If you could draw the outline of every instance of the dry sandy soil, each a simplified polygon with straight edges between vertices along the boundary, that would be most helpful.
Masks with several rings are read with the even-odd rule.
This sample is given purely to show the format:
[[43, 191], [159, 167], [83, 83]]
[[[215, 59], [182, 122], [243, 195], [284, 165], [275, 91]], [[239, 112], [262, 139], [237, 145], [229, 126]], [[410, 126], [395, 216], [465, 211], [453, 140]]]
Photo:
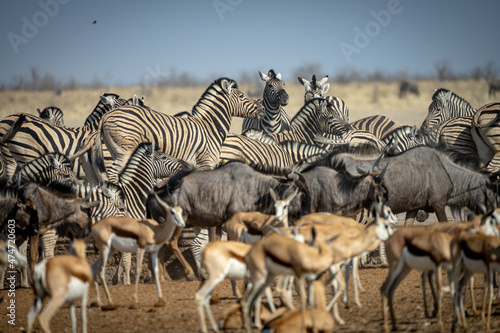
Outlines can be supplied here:
[[[162, 283], [162, 290], [167, 303], [165, 307], [159, 308], [152, 307], [157, 300], [156, 288], [154, 284], [143, 283], [139, 284], [139, 309], [128, 309], [132, 299], [133, 286], [115, 285], [109, 287], [117, 309], [110, 311], [104, 311], [95, 307], [88, 308], [88, 332], [166, 332], [179, 333], [199, 331], [199, 320], [193, 296], [200, 286], [200, 281], [185, 281], [178, 260], [169, 260], [167, 268], [168, 272], [173, 281]], [[387, 266], [372, 264], [360, 269], [360, 278], [365, 291], [360, 297], [363, 308], [358, 308], [353, 302], [352, 281], [349, 282], [349, 308], [340, 305], [340, 316], [346, 321], [346, 325], [334, 327], [336, 332], [383, 332], [382, 302], [379, 290], [387, 275]], [[394, 302], [399, 331], [404, 332], [440, 332], [436, 318], [426, 318], [423, 308], [421, 277], [419, 271], [412, 271], [401, 284], [395, 293]], [[7, 306], [10, 300], [5, 289], [0, 293], [6, 298], [0, 306], [0, 332], [17, 332], [26, 330], [27, 314], [33, 302], [33, 290], [20, 288], [15, 291], [16, 317], [15, 326], [8, 325]], [[225, 280], [215, 290], [221, 300], [212, 306], [214, 316], [218, 319], [230, 305], [236, 303], [229, 281]], [[68, 306], [64, 306], [51, 321], [52, 332], [71, 332], [71, 324]], [[452, 315], [451, 298], [449, 293], [445, 293], [443, 312], [445, 332], [451, 329]], [[497, 298], [493, 302], [492, 332], [500, 332], [500, 310]], [[485, 325], [479, 317], [469, 317], [470, 332], [485, 332]], [[476, 275], [474, 292], [477, 305], [481, 304], [483, 278]], [[180, 246], [189, 261], [193, 263], [186, 246], [189, 241], [188, 235]], [[116, 268], [116, 257], [110, 260], [110, 275]], [[95, 259], [94, 250], [89, 247], [87, 254], [92, 263]], [[90, 301], [94, 302], [94, 288], [90, 289]], [[432, 223], [436, 221], [433, 213], [426, 223]], [[36, 323], [34, 332], [41, 332], [40, 326]], [[142, 274], [143, 278], [148, 276], [149, 272], [145, 269]], [[298, 296], [294, 296], [295, 305], [299, 304]], [[327, 288], [327, 299], [331, 298], [331, 292]], [[403, 215], [399, 215], [399, 226]], [[429, 301], [432, 297], [427, 289]], [[444, 283], [448, 284], [444, 275]], [[101, 296], [105, 292], [101, 289]], [[79, 317], [80, 307], [77, 311]]]

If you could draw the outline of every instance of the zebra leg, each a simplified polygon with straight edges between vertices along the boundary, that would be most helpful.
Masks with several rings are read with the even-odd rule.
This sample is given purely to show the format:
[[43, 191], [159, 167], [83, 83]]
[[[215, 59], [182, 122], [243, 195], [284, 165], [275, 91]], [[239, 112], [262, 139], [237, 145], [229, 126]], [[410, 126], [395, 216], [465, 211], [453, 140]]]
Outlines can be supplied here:
[[199, 277], [204, 280], [208, 280], [208, 275], [201, 263], [203, 249], [208, 245], [210, 236], [208, 229], [204, 229], [195, 227], [193, 229], [196, 235], [190, 245], [190, 249], [194, 258]]
[[49, 258], [54, 256], [54, 252], [56, 243], [57, 241], [57, 237], [56, 230], [52, 229], [53, 230], [49, 230], [42, 235], [40, 237], [41, 244], [43, 257], [44, 259]]

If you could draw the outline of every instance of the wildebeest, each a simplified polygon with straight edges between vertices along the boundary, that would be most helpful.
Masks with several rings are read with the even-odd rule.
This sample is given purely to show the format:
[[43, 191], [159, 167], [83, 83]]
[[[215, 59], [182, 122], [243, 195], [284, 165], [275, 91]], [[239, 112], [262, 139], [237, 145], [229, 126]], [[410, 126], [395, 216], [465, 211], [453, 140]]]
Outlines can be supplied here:
[[[255, 171], [252, 167], [238, 162], [231, 162], [217, 169], [195, 172], [181, 172], [176, 175], [162, 188], [157, 191], [160, 198], [172, 206], [176, 199], [178, 204], [183, 210], [183, 217], [187, 225], [201, 227], [215, 227], [220, 226], [236, 213], [243, 211], [247, 212], [256, 211], [268, 214], [274, 214], [274, 202], [269, 192], [272, 187], [279, 196], [291, 186], [299, 186], [301, 193], [292, 200], [289, 206], [289, 216], [297, 218], [304, 214], [309, 213], [309, 207], [307, 190], [303, 185], [296, 174], [288, 174], [289, 179], [283, 182], [272, 176]], [[151, 216], [160, 223], [162, 219], [162, 211], [150, 196], [149, 205]], [[171, 242], [172, 249], [178, 258], [182, 261], [177, 243], [180, 232], [176, 232]], [[183, 265], [190, 274], [190, 267], [185, 260]]]
[[407, 81], [403, 81], [400, 83], [399, 90], [399, 98], [403, 98], [407, 93], [412, 93], [418, 96], [420, 95], [418, 86], [416, 83], [412, 83]]
[[[89, 217], [82, 209], [89, 206], [80, 199], [64, 199], [57, 196], [33, 183], [23, 186], [17, 191], [17, 198], [2, 199], [0, 204], [6, 208], [10, 208], [9, 213], [2, 216], [3, 220], [0, 229], [4, 234], [8, 227], [9, 220], [15, 219], [15, 232], [20, 242], [30, 236], [31, 258], [31, 268], [38, 260], [38, 235], [42, 234], [51, 229], [56, 229], [60, 235], [82, 234], [88, 225]], [[27, 286], [26, 276], [22, 276], [22, 285]]]
[[500, 91], [500, 81], [493, 81], [489, 82], [489, 97], [494, 96], [496, 95], [496, 91]]
[[[405, 224], [412, 224], [416, 214], [419, 209], [431, 212], [435, 212], [439, 221], [447, 221], [445, 207], [449, 206], [454, 213], [458, 212], [465, 206], [475, 209], [476, 202], [485, 202], [485, 194], [490, 200], [494, 200], [494, 189], [489, 177], [472, 166], [454, 161], [446, 152], [428, 147], [415, 147], [399, 155], [383, 158], [380, 163], [380, 168], [388, 167], [384, 179], [384, 185], [388, 193], [388, 203], [395, 214], [407, 212]], [[341, 153], [342, 154], [330, 155], [319, 163], [333, 168], [341, 174], [356, 177], [367, 174], [375, 161], [378, 155], [361, 155]], [[311, 199], [314, 203], [314, 188], [308, 183]], [[340, 185], [340, 196], [345, 191]]]

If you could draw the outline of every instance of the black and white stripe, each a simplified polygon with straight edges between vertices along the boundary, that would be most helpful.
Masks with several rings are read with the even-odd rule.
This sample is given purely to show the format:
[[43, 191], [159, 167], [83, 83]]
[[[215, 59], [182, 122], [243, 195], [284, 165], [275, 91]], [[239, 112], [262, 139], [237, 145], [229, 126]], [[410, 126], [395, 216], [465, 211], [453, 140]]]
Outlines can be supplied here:
[[265, 131], [266, 133], [273, 134], [288, 130], [290, 126], [290, 119], [283, 107], [287, 105], [289, 100], [289, 96], [285, 90], [285, 82], [281, 78], [281, 74], [271, 69], [266, 75], [259, 71], [259, 74], [262, 80], [266, 82], [266, 83], [263, 93], [263, 99], [260, 100], [265, 110], [265, 115], [263, 119], [259, 120], [245, 118], [243, 121], [242, 132], [248, 129], [257, 129]]
[[[133, 150], [140, 143], [145, 141], [156, 142], [159, 150], [194, 165], [200, 169], [212, 169], [217, 165], [220, 154], [220, 148], [230, 129], [232, 117], [244, 117], [260, 119], [264, 113], [261, 105], [248, 97], [239, 90], [235, 81], [225, 78], [220, 78], [210, 85], [193, 108], [191, 116], [184, 118], [173, 117], [144, 107], [130, 106], [121, 107], [105, 114], [102, 118], [96, 141], [98, 157], [102, 149], [100, 138], [101, 136], [115, 161], [108, 171], [109, 180], [114, 180], [130, 157]], [[99, 173], [105, 172], [105, 166], [99, 165]]]

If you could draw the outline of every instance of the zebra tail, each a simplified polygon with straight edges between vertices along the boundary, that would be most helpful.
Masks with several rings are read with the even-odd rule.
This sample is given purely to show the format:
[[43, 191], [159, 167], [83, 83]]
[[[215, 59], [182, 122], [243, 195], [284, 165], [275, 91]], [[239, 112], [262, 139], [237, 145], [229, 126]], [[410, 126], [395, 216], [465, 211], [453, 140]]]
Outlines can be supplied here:
[[13, 138], [19, 130], [26, 119], [26, 116], [23, 114], [21, 114], [18, 119], [10, 129], [6, 132], [2, 138], [0, 143], [6, 143], [13, 139]]
[[[97, 134], [95, 138], [94, 145], [96, 161], [99, 171], [105, 173], [106, 171], [104, 160], [103, 149], [102, 151], [101, 132], [101, 126], [99, 126]], [[102, 121], [100, 124], [101, 125]]]

